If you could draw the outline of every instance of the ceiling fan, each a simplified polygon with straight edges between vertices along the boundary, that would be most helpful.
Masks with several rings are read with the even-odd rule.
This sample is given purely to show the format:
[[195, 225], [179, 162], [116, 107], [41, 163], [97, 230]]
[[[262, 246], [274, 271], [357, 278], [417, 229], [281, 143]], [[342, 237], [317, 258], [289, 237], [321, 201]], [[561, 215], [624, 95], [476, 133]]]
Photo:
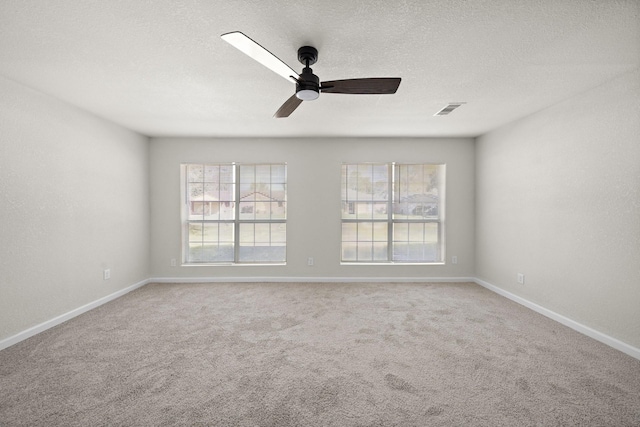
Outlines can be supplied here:
[[402, 78], [365, 78], [338, 80], [320, 82], [319, 78], [314, 74], [310, 66], [316, 63], [318, 56], [318, 52], [314, 47], [304, 46], [298, 49], [298, 59], [304, 66], [301, 74], [299, 74], [269, 51], [241, 32], [231, 32], [221, 35], [221, 38], [258, 62], [290, 81], [296, 84], [296, 92], [279, 108], [273, 117], [280, 118], [288, 117], [303, 101], [309, 101], [317, 99], [320, 93], [361, 94], [391, 94], [396, 93]]

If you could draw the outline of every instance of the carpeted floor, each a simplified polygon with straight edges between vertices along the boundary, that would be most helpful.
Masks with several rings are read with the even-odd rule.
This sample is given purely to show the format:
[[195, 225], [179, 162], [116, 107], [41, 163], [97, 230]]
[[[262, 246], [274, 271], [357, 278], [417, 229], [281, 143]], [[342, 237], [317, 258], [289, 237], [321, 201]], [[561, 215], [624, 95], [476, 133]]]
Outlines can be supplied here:
[[473, 284], [341, 283], [228, 283], [222, 284], [151, 284], [0, 352], [0, 426], [143, 426], [196, 425], [219, 426], [403, 426], [640, 426], [640, 362]]

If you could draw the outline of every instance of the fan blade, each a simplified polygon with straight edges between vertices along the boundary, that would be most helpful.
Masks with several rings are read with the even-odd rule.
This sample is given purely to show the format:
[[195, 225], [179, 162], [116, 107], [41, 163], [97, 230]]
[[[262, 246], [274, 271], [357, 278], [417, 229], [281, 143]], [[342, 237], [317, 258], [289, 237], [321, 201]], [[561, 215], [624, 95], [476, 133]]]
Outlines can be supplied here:
[[290, 67], [270, 52], [241, 32], [229, 32], [231, 33], [222, 34], [221, 38], [242, 52], [289, 81], [295, 82], [299, 75]]
[[301, 98], [300, 100], [295, 94], [289, 98], [278, 110], [274, 115], [275, 118], [285, 118], [289, 116], [302, 102]]
[[322, 93], [362, 94], [392, 94], [396, 92], [402, 79], [400, 78], [361, 78], [359, 79], [354, 79], [338, 80], [322, 82], [320, 89]]

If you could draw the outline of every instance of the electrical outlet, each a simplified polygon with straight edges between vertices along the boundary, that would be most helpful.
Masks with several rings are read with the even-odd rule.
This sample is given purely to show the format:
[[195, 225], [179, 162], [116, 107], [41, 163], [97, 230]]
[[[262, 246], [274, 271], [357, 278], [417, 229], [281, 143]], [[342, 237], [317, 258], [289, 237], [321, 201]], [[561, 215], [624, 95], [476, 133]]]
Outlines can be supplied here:
[[452, 256], [452, 264], [457, 264], [458, 262], [458, 257], [456, 256]]
[[109, 280], [111, 276], [110, 269], [104, 269], [103, 272], [103, 280]]
[[525, 282], [525, 278], [524, 274], [520, 273], [518, 273], [517, 276], [517, 282], [520, 284], [524, 284]]
[[176, 259], [172, 258], [170, 261], [171, 268], [172, 267], [176, 267], [177, 263]]
[[307, 265], [309, 266], [313, 266], [314, 264], [314, 258], [312, 257], [308, 257]]

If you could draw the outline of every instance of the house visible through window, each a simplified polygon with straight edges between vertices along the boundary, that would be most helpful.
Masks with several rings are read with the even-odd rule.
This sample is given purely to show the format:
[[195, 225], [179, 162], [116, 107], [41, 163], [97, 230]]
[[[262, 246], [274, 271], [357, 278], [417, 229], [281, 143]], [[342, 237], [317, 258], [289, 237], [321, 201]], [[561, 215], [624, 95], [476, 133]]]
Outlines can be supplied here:
[[368, 164], [342, 164], [342, 229], [341, 258], [342, 262], [387, 263], [442, 263], [444, 258], [443, 242], [444, 230], [443, 211], [445, 166], [436, 164], [404, 164], [388, 163]]
[[183, 259], [185, 263], [284, 263], [286, 259], [286, 164], [183, 164], [182, 169], [184, 187], [183, 196]]

